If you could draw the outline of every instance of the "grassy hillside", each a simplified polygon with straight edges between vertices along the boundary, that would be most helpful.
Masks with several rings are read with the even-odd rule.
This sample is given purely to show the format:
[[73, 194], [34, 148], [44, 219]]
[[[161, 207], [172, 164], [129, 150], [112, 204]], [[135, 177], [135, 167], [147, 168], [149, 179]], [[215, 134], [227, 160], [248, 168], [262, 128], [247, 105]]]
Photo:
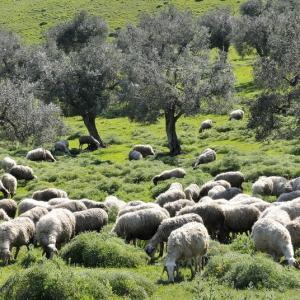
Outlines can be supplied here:
[[130, 22], [135, 22], [140, 12], [146, 11], [151, 12], [156, 11], [169, 4], [173, 4], [181, 8], [189, 8], [196, 14], [200, 14], [210, 9], [221, 6], [229, 6], [236, 12], [241, 0], [185, 0], [115, 0], [33, 0], [0, 0], [0, 27], [8, 28], [20, 34], [27, 43], [40, 43], [43, 33], [50, 27], [58, 23], [72, 18], [74, 14], [81, 10], [85, 10], [92, 14], [98, 15], [104, 18], [109, 24], [111, 30], [125, 25]]

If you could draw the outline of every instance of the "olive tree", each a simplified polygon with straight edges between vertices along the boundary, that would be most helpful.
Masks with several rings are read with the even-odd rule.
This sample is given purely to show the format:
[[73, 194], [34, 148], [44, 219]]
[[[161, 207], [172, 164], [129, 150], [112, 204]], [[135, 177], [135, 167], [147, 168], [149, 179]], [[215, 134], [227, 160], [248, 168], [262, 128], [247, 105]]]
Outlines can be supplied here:
[[172, 156], [180, 153], [181, 149], [176, 130], [176, 123], [182, 115], [198, 113], [204, 103], [219, 103], [219, 107], [226, 107], [226, 99], [229, 99], [233, 81], [231, 69], [222, 55], [213, 60], [209, 59], [209, 35], [207, 29], [199, 26], [188, 11], [178, 11], [174, 7], [170, 7], [156, 15], [143, 14], [137, 26], [129, 25], [118, 34], [117, 44], [125, 56], [124, 63], [124, 71], [125, 77], [122, 82], [122, 99], [127, 105], [129, 118], [143, 122], [155, 122], [163, 112], [165, 119], [165, 125], [169, 149]]

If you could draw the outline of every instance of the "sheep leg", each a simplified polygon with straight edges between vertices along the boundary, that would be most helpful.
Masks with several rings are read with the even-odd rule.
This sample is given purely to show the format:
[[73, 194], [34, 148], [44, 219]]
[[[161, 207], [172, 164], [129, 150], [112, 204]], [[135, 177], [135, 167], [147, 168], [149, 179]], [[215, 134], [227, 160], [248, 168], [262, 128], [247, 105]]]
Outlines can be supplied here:
[[188, 265], [191, 271], [191, 279], [193, 279], [195, 275], [195, 270], [194, 272], [193, 267], [192, 260], [189, 260]]
[[164, 242], [161, 242], [160, 245], [159, 257], [162, 257], [163, 256], [164, 248]]
[[15, 253], [14, 260], [16, 260], [20, 249], [20, 247], [16, 247], [16, 252]]

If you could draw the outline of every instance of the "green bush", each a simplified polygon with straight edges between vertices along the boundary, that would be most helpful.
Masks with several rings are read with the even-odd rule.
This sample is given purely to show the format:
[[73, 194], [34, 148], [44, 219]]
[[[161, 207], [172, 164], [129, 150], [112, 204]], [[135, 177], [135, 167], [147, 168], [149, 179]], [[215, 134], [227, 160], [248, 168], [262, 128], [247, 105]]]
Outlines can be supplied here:
[[91, 232], [81, 234], [76, 237], [61, 250], [60, 255], [68, 263], [82, 265], [88, 267], [136, 267], [145, 264], [147, 260], [147, 256], [142, 250], [127, 244], [122, 240], [108, 233], [104, 232], [99, 233]]
[[254, 254], [255, 250], [255, 246], [253, 241], [252, 238], [244, 233], [245, 234], [239, 234], [233, 241], [230, 245], [230, 248], [235, 251], [246, 254]]

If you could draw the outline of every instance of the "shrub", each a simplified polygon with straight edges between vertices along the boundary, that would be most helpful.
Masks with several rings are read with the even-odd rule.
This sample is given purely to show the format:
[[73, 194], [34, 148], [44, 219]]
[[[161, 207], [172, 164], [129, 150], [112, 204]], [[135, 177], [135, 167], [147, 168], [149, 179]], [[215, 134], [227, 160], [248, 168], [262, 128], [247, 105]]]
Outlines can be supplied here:
[[125, 242], [109, 233], [104, 232], [100, 233], [91, 232], [81, 234], [76, 237], [62, 249], [60, 255], [66, 262], [70, 262], [72, 264], [79, 264], [88, 267], [136, 267], [145, 264], [147, 260], [147, 256], [142, 250], [130, 245], [125, 244]]
[[245, 234], [239, 234], [233, 241], [230, 246], [231, 249], [238, 252], [246, 254], [254, 254], [255, 250], [255, 246], [253, 241], [250, 236], [249, 236]]

